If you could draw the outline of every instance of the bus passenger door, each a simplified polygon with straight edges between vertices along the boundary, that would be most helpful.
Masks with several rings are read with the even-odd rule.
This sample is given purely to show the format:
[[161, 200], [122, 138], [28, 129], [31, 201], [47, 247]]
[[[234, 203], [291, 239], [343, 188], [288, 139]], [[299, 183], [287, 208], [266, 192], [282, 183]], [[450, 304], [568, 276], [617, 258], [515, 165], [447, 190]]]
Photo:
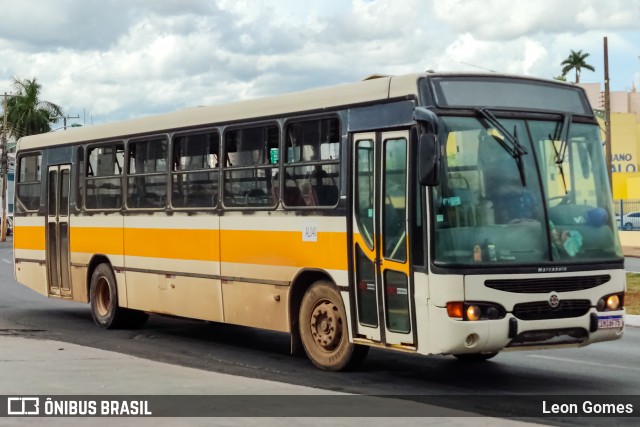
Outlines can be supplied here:
[[69, 247], [69, 203], [70, 181], [70, 165], [50, 166], [48, 170], [47, 199], [47, 226], [46, 230], [47, 272], [49, 295], [69, 298], [72, 296], [70, 278]]
[[407, 198], [408, 194], [408, 131], [355, 134], [353, 140], [354, 156], [352, 241], [357, 329], [356, 334], [368, 339], [390, 345], [413, 345], [415, 325], [412, 314], [410, 265], [407, 234], [408, 226]]

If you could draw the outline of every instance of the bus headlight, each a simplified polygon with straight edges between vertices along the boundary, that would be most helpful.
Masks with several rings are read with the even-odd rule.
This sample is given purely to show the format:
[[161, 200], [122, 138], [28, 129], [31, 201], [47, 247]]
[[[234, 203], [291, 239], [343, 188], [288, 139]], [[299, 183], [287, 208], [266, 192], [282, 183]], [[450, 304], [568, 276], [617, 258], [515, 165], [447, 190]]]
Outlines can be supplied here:
[[479, 306], [475, 305], [469, 305], [466, 310], [466, 319], [470, 321], [475, 321], [480, 320], [482, 312]]
[[608, 309], [612, 311], [618, 309], [620, 301], [619, 297], [616, 295], [612, 295], [607, 298], [607, 300], [606, 304]]
[[613, 294], [602, 297], [598, 302], [596, 308], [599, 311], [615, 311], [620, 309], [623, 307], [624, 297], [624, 293], [616, 293], [618, 294]]
[[456, 301], [447, 303], [447, 313], [450, 318], [467, 321], [492, 320], [504, 318], [506, 314], [506, 310], [502, 307], [496, 304], [480, 302], [471, 302]]

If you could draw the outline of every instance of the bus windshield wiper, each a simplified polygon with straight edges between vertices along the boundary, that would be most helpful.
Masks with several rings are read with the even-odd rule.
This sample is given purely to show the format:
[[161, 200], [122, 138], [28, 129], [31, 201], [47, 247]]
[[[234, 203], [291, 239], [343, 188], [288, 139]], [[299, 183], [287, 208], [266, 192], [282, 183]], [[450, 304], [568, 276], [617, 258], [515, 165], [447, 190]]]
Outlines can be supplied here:
[[[568, 144], [570, 126], [572, 118], [572, 114], [563, 114], [563, 121], [553, 137], [548, 135], [555, 153], [555, 162], [559, 169], [559, 172], [561, 176], [565, 192], [565, 194], [568, 193], [563, 167], [564, 160]], [[560, 142], [560, 149], [557, 148], [555, 142], [559, 138]]]
[[504, 136], [504, 140], [495, 136], [494, 139], [515, 159], [523, 187], [526, 186], [526, 178], [524, 168], [524, 164], [522, 160], [522, 156], [528, 154], [525, 148], [519, 143], [517, 133], [517, 126], [514, 126], [514, 130], [513, 134], [509, 132], [489, 110], [485, 108], [477, 108], [476, 112], [482, 116], [486, 122], [487, 122], [499, 131]]

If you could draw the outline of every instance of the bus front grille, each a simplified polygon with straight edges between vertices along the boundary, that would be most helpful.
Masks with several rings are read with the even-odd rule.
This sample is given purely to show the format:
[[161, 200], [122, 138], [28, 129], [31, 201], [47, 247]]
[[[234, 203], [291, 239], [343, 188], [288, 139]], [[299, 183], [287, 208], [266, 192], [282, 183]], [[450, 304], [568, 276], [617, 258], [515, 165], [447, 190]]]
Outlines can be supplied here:
[[611, 279], [611, 275], [597, 275], [593, 276], [562, 277], [523, 279], [489, 280], [485, 281], [485, 286], [497, 290], [514, 293], [532, 293], [569, 292], [588, 289], [607, 283]]
[[578, 317], [585, 315], [590, 309], [590, 300], [562, 300], [557, 308], [552, 308], [547, 301], [541, 301], [516, 304], [513, 309], [513, 315], [521, 320], [539, 320], [556, 319]]

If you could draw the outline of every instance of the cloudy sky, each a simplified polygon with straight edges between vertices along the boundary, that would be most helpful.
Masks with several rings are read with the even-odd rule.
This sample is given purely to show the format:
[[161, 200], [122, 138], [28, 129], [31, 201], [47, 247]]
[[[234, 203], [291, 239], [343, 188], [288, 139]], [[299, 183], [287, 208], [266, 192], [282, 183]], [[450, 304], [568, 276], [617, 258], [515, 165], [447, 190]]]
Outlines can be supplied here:
[[360, 80], [371, 74], [400, 74], [433, 69], [439, 71], [476, 71], [489, 70], [549, 78], [561, 74], [560, 62], [574, 49], [591, 53], [587, 61], [596, 68], [596, 72], [583, 71], [582, 82], [603, 82], [603, 37], [608, 36], [612, 90], [629, 90], [634, 82], [640, 90], [640, 0], [377, 0], [18, 0], [0, 0], [0, 91], [11, 91], [11, 77], [37, 78], [43, 86], [43, 98], [61, 105], [68, 115], [80, 115], [79, 123], [102, 123], [200, 105], [216, 104]]

